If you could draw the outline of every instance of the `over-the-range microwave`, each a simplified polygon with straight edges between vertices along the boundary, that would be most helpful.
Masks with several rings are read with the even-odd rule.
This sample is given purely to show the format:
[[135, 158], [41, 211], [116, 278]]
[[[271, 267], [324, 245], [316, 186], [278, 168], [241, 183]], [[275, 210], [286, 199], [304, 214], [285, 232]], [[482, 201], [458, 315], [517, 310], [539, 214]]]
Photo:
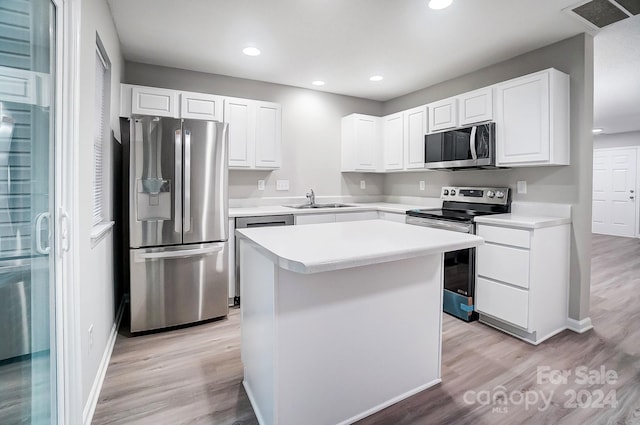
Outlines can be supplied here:
[[425, 135], [425, 169], [447, 169], [495, 167], [495, 123], [489, 122], [471, 126]]

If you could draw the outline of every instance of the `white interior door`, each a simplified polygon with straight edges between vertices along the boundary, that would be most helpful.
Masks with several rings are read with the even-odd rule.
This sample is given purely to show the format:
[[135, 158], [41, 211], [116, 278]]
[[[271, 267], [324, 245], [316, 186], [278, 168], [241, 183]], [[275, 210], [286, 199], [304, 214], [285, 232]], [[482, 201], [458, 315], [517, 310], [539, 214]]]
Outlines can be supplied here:
[[597, 233], [630, 237], [636, 237], [636, 210], [637, 156], [637, 148], [627, 149], [594, 149], [593, 170], [593, 215], [592, 232]]

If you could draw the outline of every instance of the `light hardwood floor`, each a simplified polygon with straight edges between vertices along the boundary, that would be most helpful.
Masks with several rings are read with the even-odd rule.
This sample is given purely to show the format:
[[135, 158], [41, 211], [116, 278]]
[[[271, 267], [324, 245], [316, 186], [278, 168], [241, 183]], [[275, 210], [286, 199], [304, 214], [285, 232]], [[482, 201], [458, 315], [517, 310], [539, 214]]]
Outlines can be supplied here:
[[[640, 240], [593, 235], [591, 314], [595, 329], [582, 335], [566, 331], [535, 347], [479, 323], [464, 323], [445, 314], [443, 324], [443, 349], [442, 384], [411, 397], [359, 422], [363, 425], [508, 424], [619, 424], [640, 425]], [[92, 424], [188, 424], [249, 425], [257, 422], [242, 386], [242, 366], [240, 361], [239, 310], [231, 310], [228, 319], [183, 329], [131, 338], [126, 331], [127, 323], [121, 328]], [[587, 371], [614, 370], [618, 376], [614, 383], [580, 383], [578, 366], [583, 366]], [[571, 371], [566, 384], [538, 382], [538, 368]], [[617, 407], [594, 407], [601, 395], [612, 394], [614, 389]], [[572, 390], [587, 407], [568, 407]], [[520, 401], [528, 399], [529, 405]]]

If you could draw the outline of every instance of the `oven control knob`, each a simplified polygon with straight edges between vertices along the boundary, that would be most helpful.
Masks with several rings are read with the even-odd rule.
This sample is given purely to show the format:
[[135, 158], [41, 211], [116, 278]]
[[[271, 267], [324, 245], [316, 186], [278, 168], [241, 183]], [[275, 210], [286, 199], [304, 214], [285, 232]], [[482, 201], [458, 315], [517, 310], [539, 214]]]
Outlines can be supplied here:
[[456, 194], [456, 192], [453, 188], [450, 192], [451, 196], [455, 196]]
[[495, 194], [495, 192], [490, 190], [487, 193], [487, 197], [490, 198], [494, 198]]
[[504, 198], [505, 195], [504, 192], [500, 191], [497, 191], [495, 195], [496, 197], [500, 199]]
[[443, 195], [449, 195], [449, 190], [445, 189], [443, 191]]

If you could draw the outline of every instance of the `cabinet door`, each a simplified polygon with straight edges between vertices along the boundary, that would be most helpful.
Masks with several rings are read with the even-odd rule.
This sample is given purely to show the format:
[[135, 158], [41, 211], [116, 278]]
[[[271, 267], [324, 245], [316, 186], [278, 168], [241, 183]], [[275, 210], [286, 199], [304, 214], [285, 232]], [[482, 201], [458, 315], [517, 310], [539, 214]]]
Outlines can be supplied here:
[[178, 107], [178, 92], [173, 90], [149, 87], [137, 86], [132, 86], [132, 103], [131, 110], [132, 114], [158, 116], [179, 118]]
[[458, 95], [460, 114], [460, 126], [491, 120], [493, 119], [493, 88], [485, 88], [476, 91], [465, 93], [459, 96]]
[[181, 106], [180, 111], [180, 118], [220, 121], [223, 121], [223, 101], [221, 96], [200, 93], [190, 92], [180, 92], [180, 99]]
[[512, 80], [496, 85], [497, 101], [497, 117], [496, 115], [498, 165], [509, 165], [521, 163], [542, 163], [550, 161], [550, 128], [549, 77], [548, 73], [540, 73]]
[[255, 144], [255, 108], [254, 101], [245, 99], [229, 98], [225, 98], [224, 102], [225, 106], [224, 117], [225, 121], [229, 124], [228, 134], [229, 142], [229, 166], [247, 168], [254, 166]]
[[366, 220], [370, 220], [377, 219], [378, 215], [377, 211], [363, 211], [359, 212], [351, 212], [339, 213], [335, 214], [335, 221], [338, 222], [359, 221]]
[[383, 137], [384, 149], [384, 166], [385, 170], [400, 170], [404, 168], [403, 159], [404, 155], [403, 151], [404, 139], [404, 134], [403, 113], [397, 113], [383, 118], [383, 129], [384, 133]]
[[357, 170], [371, 171], [375, 171], [377, 167], [378, 145], [378, 118], [365, 116], [357, 116], [355, 120], [355, 164]]
[[228, 225], [229, 229], [228, 239], [229, 243], [228, 270], [228, 290], [230, 302], [229, 304], [232, 305], [234, 297], [240, 294], [236, 294], [236, 251], [235, 228], [235, 219], [231, 218]]
[[457, 127], [458, 123], [457, 114], [457, 98], [449, 98], [428, 105], [429, 113], [429, 127], [428, 129], [430, 133], [450, 128]]
[[409, 169], [424, 168], [425, 162], [425, 136], [427, 132], [427, 105], [404, 111], [404, 168]]
[[255, 153], [255, 164], [256, 168], [279, 168], [281, 164], [280, 150], [281, 148], [281, 119], [282, 113], [280, 104], [266, 102], [256, 101]]
[[335, 222], [336, 220], [336, 214], [301, 214], [295, 216], [295, 225], [313, 224]]
[[406, 223], [406, 214], [402, 213], [394, 213], [382, 211], [378, 211], [378, 218], [384, 220], [402, 223]]

